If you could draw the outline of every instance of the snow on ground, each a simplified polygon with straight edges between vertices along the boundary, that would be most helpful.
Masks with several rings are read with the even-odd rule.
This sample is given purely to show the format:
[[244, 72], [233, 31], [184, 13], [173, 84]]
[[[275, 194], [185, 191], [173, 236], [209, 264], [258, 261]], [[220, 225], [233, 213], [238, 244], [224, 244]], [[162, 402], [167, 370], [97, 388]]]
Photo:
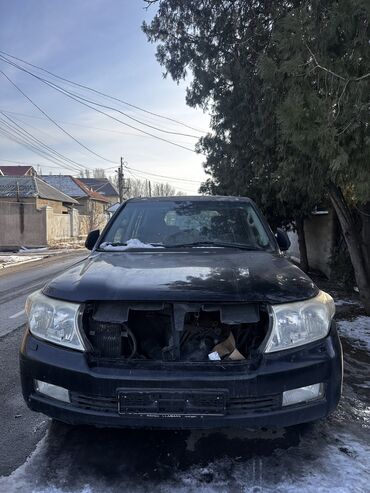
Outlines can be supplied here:
[[335, 300], [335, 304], [337, 307], [344, 306], [348, 306], [352, 305], [361, 306], [361, 304], [360, 302], [348, 299], [337, 299], [339, 300]]
[[19, 250], [20, 253], [38, 253], [48, 251], [48, 247], [26, 248], [28, 247], [21, 246]]
[[351, 340], [351, 344], [356, 347], [364, 349], [364, 348], [370, 351], [370, 316], [359, 316], [352, 320], [339, 320], [337, 323], [340, 336], [345, 337]]
[[[301, 438], [300, 443], [286, 449], [277, 447], [270, 455], [252, 453], [256, 438], [270, 440], [269, 432], [241, 430], [234, 432], [217, 433], [219, 440], [225, 440], [226, 450], [233, 444], [242, 441], [247, 449], [246, 457], [221, 457], [206, 464], [196, 464], [184, 470], [176, 468], [168, 473], [169, 478], [160, 481], [145, 476], [133, 477], [125, 472], [125, 464], [121, 465], [119, 478], [114, 470], [111, 477], [107, 474], [106, 463], [99, 469], [99, 457], [95, 459], [94, 467], [81, 465], [77, 469], [71, 468], [70, 461], [82, 462], [80, 452], [76, 449], [72, 455], [65, 454], [62, 459], [48, 460], [48, 456], [58, 444], [50, 447], [48, 436], [41, 441], [26, 463], [8, 477], [0, 479], [0, 491], [10, 493], [30, 492], [35, 493], [71, 493], [77, 492], [90, 493], [143, 492], [148, 490], [163, 493], [220, 493], [224, 492], [309, 493], [333, 492], [337, 493], [364, 492], [369, 491], [370, 473], [368, 469], [370, 446], [366, 444], [366, 440], [356, 439], [349, 433], [342, 431], [332, 433], [333, 423], [316, 424], [316, 429], [309, 429]], [[188, 440], [195, 440], [195, 446], [202, 447], [202, 441], [207, 440], [207, 432], [192, 432]], [[50, 468], [47, 481], [37, 477], [41, 470], [46, 467]]]
[[0, 269], [15, 265], [15, 264], [19, 263], [35, 261], [43, 258], [39, 256], [28, 256], [20, 255], [22, 256], [14, 255], [3, 255], [5, 256], [0, 256]]
[[338, 409], [329, 417], [311, 425], [276, 430], [270, 429], [237, 429], [210, 431], [179, 432], [140, 430], [102, 430], [91, 428], [72, 428], [54, 423], [26, 462], [9, 476], [0, 478], [0, 492], [13, 493], [118, 493], [141, 493], [149, 490], [153, 493], [316, 493], [364, 493], [369, 491], [370, 471], [368, 467], [370, 454], [370, 402], [368, 398], [360, 399], [352, 386], [352, 376], [358, 375], [359, 366], [365, 372], [369, 363], [367, 354], [362, 350], [356, 350], [368, 359], [362, 362], [354, 353], [354, 359], [347, 361], [347, 383]]

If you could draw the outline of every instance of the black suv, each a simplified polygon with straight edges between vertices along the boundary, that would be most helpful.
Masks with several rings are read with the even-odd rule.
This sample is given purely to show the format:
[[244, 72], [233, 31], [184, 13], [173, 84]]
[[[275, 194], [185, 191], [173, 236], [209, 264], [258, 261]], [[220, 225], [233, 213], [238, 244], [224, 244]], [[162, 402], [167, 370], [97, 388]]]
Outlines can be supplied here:
[[231, 426], [292, 425], [324, 417], [336, 408], [341, 394], [342, 376], [342, 350], [333, 319], [334, 305], [332, 298], [318, 288], [302, 271], [283, 256], [282, 251], [289, 247], [289, 240], [283, 229], [273, 233], [253, 202], [246, 198], [224, 197], [168, 197], [132, 199], [121, 205], [102, 233], [92, 230], [85, 243], [91, 254], [28, 298], [26, 306], [28, 325], [21, 348], [20, 361], [23, 395], [30, 408], [67, 423], [121, 427], [204, 428]]

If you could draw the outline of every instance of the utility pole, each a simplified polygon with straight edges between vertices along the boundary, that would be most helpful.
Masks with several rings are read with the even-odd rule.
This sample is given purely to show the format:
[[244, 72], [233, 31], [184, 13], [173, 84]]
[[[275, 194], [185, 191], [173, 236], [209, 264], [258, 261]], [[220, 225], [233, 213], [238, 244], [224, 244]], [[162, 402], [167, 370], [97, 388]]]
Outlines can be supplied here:
[[119, 196], [119, 200], [121, 204], [123, 201], [124, 180], [123, 165], [123, 157], [121, 157], [120, 160], [120, 165], [117, 171], [118, 175], [118, 182]]
[[149, 179], [148, 183], [149, 197], [153, 196], [152, 195], [151, 186], [151, 182]]

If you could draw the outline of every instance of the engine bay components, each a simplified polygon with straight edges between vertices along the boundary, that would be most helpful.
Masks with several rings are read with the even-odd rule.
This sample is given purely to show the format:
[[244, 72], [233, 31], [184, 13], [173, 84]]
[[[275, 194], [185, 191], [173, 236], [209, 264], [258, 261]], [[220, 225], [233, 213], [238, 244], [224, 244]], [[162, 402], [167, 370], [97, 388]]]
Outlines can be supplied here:
[[238, 361], [250, 358], [255, 353], [266, 336], [269, 320], [266, 307], [260, 304], [231, 304], [161, 303], [138, 303], [100, 302], [87, 305], [83, 317], [84, 332], [91, 346], [91, 353], [96, 357], [127, 361], [133, 359], [138, 360], [203, 362], [210, 361]]

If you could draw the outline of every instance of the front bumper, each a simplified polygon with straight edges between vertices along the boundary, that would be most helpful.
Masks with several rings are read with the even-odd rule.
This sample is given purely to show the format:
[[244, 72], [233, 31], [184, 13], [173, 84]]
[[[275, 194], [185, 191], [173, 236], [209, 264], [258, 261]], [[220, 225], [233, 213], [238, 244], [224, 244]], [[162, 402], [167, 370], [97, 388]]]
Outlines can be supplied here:
[[[334, 323], [330, 332], [325, 339], [297, 349], [263, 355], [258, 364], [213, 362], [200, 365], [170, 363], [159, 368], [99, 366], [92, 366], [84, 353], [61, 348], [35, 338], [26, 330], [20, 353], [20, 365], [23, 396], [27, 404], [32, 410], [41, 412], [53, 418], [72, 424], [82, 424], [106, 427], [144, 427], [168, 429], [275, 426], [282, 427], [315, 420], [326, 416], [335, 409], [340, 398], [342, 382], [342, 349]], [[182, 395], [221, 395], [224, 402], [223, 413], [195, 412], [179, 413], [176, 408], [153, 412], [119, 413], [119, 392], [128, 396], [138, 392], [155, 393], [164, 399], [163, 395], [173, 395], [178, 391]], [[314, 401], [282, 407], [282, 395], [284, 391], [323, 382], [324, 396]], [[70, 392], [71, 403], [67, 403], [41, 395], [35, 391], [34, 379], [67, 388]]]

